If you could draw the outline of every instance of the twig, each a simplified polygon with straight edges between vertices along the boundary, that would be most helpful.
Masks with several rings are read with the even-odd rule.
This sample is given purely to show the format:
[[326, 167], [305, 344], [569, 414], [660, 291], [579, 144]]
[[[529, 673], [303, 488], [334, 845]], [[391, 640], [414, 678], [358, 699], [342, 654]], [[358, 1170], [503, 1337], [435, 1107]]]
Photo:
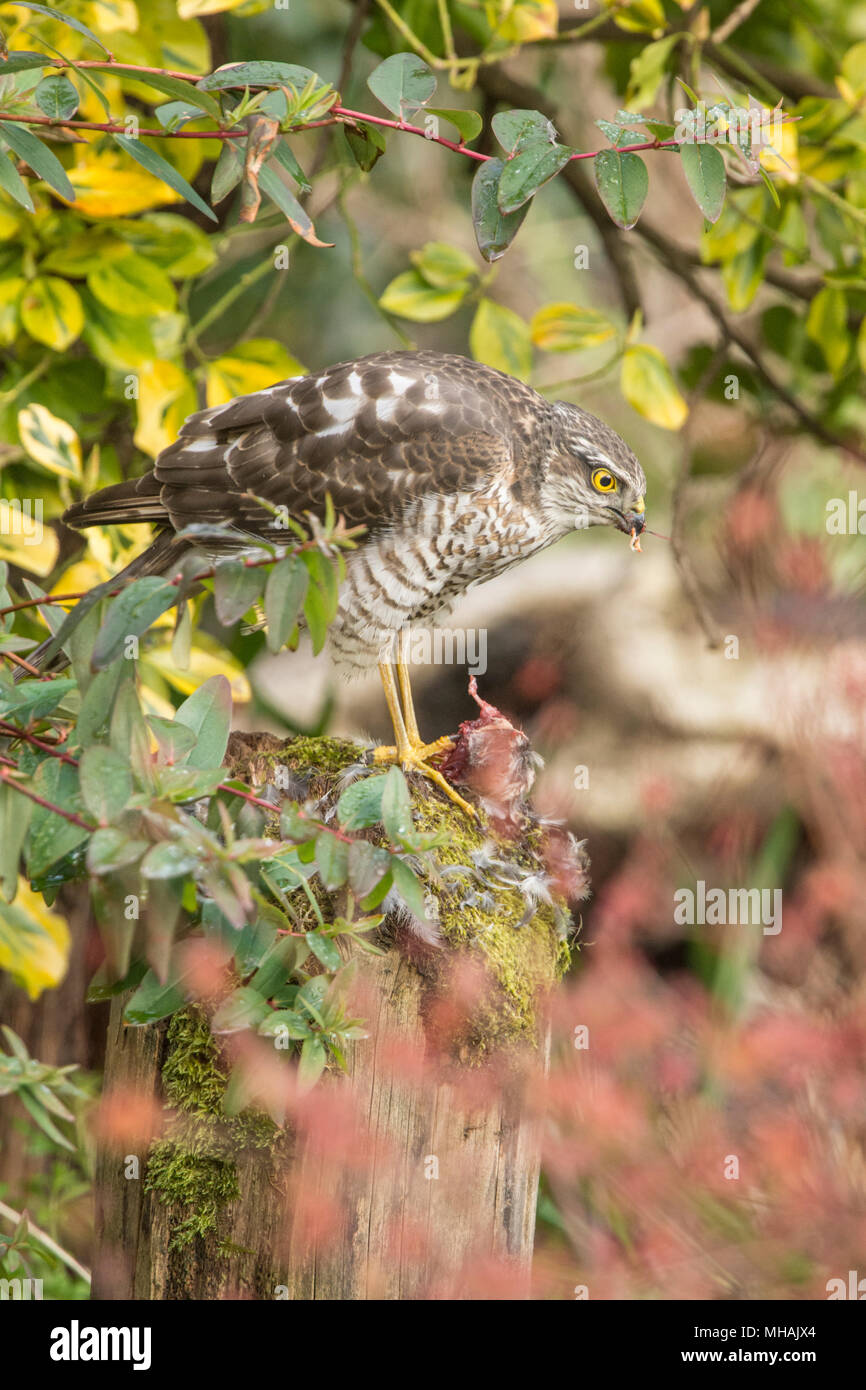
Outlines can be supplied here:
[[741, 2], [721, 24], [712, 32], [712, 41], [717, 44], [724, 43], [735, 31], [738, 27], [748, 19], [757, 8], [762, 0], [741, 0]]
[[691, 473], [693, 452], [692, 445], [693, 412], [725, 357], [727, 342], [726, 336], [722, 334], [720, 341], [688, 399], [689, 414], [681, 435], [682, 446], [677, 480], [674, 486], [670, 542], [675, 565], [684, 591], [703, 630], [710, 648], [717, 650], [721, 643], [720, 634], [711, 616], [693, 565], [684, 543], [685, 501], [687, 486]]

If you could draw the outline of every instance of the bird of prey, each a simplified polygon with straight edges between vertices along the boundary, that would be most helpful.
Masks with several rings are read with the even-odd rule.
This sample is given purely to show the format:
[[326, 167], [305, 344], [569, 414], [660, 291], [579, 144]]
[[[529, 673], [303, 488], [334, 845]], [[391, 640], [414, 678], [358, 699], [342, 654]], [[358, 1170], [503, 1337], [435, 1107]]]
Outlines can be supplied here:
[[577, 529], [611, 524], [637, 541], [645, 525], [645, 475], [636, 457], [616, 432], [577, 405], [550, 401], [516, 379], [465, 357], [431, 351], [397, 351], [373, 354], [284, 382], [191, 415], [147, 475], [106, 488], [69, 508], [62, 519], [71, 527], [151, 521], [158, 529], [153, 543], [114, 580], [145, 574], [173, 574], [184, 552], [203, 543], [178, 534], [192, 523], [230, 527], [238, 538], [216, 537], [205, 546], [213, 556], [253, 550], [258, 539], [288, 545], [286, 530], [257, 497], [299, 519], [324, 513], [328, 495], [347, 525], [367, 528], [351, 553], [329, 641], [335, 663], [349, 673], [378, 663], [394, 730], [395, 745], [377, 750], [377, 761], [394, 761], [431, 779], [468, 811], [472, 810], [429, 761], [449, 746], [447, 737], [426, 744], [418, 730], [407, 668], [395, 639], [411, 625], [441, 623], [458, 596]]

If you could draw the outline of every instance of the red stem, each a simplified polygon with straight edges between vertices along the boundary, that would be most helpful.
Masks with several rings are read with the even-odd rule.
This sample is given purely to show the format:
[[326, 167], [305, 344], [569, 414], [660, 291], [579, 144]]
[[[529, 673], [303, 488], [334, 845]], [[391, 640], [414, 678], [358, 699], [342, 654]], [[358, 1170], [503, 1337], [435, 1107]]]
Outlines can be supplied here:
[[3, 759], [0, 768], [0, 781], [12, 787], [40, 806], [60, 816], [70, 822], [90, 832], [98, 828], [72, 812], [66, 811], [43, 798], [8, 775], [6, 768], [14, 765]]

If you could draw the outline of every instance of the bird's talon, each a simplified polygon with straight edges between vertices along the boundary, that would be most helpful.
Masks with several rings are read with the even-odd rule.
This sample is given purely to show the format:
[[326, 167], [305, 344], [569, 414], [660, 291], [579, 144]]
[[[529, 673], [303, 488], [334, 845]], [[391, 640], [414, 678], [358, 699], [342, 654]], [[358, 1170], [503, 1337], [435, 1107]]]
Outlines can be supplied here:
[[461, 796], [438, 769], [430, 765], [428, 759], [453, 748], [453, 740], [448, 736], [443, 736], [429, 744], [417, 743], [400, 750], [393, 746], [380, 746], [374, 749], [372, 754], [373, 762], [379, 764], [388, 763], [400, 765], [404, 771], [418, 773], [434, 783], [472, 820], [479, 819], [477, 810]]

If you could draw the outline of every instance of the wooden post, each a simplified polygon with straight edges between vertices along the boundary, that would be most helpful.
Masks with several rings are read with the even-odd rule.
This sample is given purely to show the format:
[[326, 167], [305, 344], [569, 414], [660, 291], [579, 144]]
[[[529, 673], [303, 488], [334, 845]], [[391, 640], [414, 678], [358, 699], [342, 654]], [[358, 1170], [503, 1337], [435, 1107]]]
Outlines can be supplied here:
[[[421, 949], [398, 934], [379, 957], [358, 952], [358, 987], [370, 1037], [352, 1044], [347, 1075], [326, 1073], [283, 1131], [264, 1132], [217, 1115], [197, 1115], [195, 1095], [179, 1103], [174, 1078], [179, 1048], [224, 1079], [229, 1069], [202, 1013], [194, 1007], [167, 1024], [132, 1029], [121, 1024], [123, 1000], [114, 1000], [109, 1028], [105, 1093], [167, 1098], [171, 1120], [163, 1140], [144, 1155], [137, 1178], [124, 1175], [136, 1166], [106, 1144], [99, 1153], [93, 1298], [403, 1299], [482, 1296], [492, 1276], [505, 1297], [527, 1296], [540, 1158], [529, 1088], [544, 1063], [543, 995], [555, 982], [564, 957], [551, 908], [528, 915], [518, 886], [478, 904], [478, 883], [457, 873], [433, 890], [444, 937], [441, 947]], [[336, 740], [279, 741], [269, 736], [232, 736], [228, 760], [233, 772], [260, 787], [272, 782], [275, 761], [310, 779], [316, 796], [359, 754], [356, 746]], [[487, 836], [467, 822], [457, 825], [439, 858], [472, 871]], [[412, 787], [418, 819], [456, 821], [461, 814], [422, 784]], [[525, 842], [498, 845], [497, 856], [530, 874], [539, 853]], [[192, 1158], [192, 1181], [176, 1193], [158, 1178], [175, 1156]], [[214, 1221], [197, 1220], [195, 1201], [216, 1204]], [[459, 972], [479, 968], [474, 996]], [[458, 1014], [459, 1044], [442, 1045]]]

